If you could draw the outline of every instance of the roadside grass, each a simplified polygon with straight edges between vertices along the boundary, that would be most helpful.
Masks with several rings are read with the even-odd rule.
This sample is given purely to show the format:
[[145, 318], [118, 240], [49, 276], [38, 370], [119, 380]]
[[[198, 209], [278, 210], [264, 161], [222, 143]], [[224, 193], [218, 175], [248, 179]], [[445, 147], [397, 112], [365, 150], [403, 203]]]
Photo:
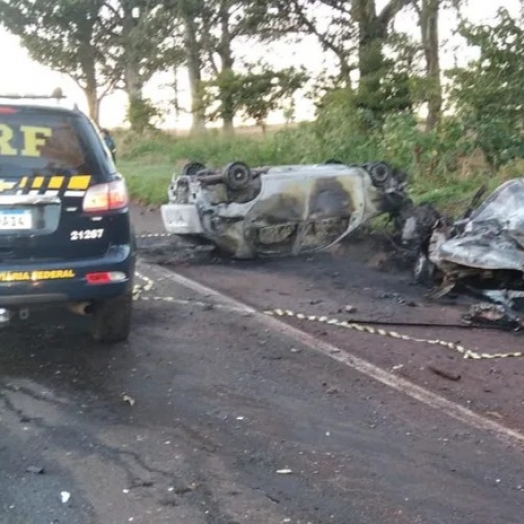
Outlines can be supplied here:
[[131, 198], [135, 201], [147, 205], [159, 205], [167, 201], [167, 194], [168, 186], [174, 170], [173, 165], [166, 162], [162, 163], [149, 163], [141, 161], [119, 161], [118, 166], [120, 171], [126, 179]]

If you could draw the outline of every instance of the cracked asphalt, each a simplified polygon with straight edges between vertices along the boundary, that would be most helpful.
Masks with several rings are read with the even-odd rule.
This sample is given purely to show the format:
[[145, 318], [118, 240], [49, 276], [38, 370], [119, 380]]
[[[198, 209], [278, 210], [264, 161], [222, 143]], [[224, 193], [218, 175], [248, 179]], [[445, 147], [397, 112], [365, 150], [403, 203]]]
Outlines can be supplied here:
[[[107, 348], [94, 345], [85, 333], [85, 318], [45, 314], [0, 330], [0, 523], [51, 524], [175, 523], [180, 524], [329, 524], [521, 524], [524, 507], [524, 457], [522, 449], [434, 409], [304, 345], [284, 331], [270, 329], [255, 316], [233, 307], [215, 296], [190, 290], [169, 278], [169, 272], [143, 262], [140, 272], [154, 279], [154, 288], [145, 295], [175, 297], [175, 301], [136, 301], [133, 333], [128, 343]], [[221, 267], [223, 287], [240, 273]], [[367, 345], [383, 352], [385, 341], [375, 338]], [[274, 285], [271, 274], [265, 274], [265, 286]]]

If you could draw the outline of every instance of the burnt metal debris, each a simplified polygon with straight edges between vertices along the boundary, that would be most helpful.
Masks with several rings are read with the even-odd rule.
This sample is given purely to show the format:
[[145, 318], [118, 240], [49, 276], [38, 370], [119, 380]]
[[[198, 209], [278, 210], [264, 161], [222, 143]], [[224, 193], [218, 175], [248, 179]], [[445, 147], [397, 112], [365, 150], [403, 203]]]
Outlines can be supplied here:
[[453, 221], [440, 215], [428, 232], [427, 219], [432, 213], [425, 212], [414, 213], [404, 221], [403, 240], [405, 245], [417, 245], [417, 258], [413, 275], [420, 282], [428, 282], [436, 284], [428, 296], [432, 298], [440, 298], [452, 292], [465, 292], [501, 306], [497, 308], [478, 308], [474, 313], [467, 316], [466, 321], [493, 322], [511, 329], [521, 328], [523, 323], [524, 300], [524, 179], [520, 178], [503, 183], [479, 205], [477, 205], [485, 191], [485, 186], [477, 192], [471, 205], [459, 220]]
[[161, 208], [164, 225], [168, 232], [202, 243], [210, 242], [226, 253], [241, 259], [260, 257], [287, 256], [318, 252], [327, 249], [373, 218], [386, 213], [396, 217], [406, 205], [412, 205], [406, 193], [407, 175], [383, 162], [347, 165], [332, 159], [323, 164], [251, 168], [242, 162], [233, 162], [221, 170], [210, 169], [199, 163], [187, 164], [180, 175], [175, 175], [168, 190], [169, 202]]

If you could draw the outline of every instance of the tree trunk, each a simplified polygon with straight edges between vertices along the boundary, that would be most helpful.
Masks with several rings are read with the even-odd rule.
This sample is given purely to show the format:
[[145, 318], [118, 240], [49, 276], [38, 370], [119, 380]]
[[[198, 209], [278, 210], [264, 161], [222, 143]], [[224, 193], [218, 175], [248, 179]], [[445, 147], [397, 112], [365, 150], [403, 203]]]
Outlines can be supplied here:
[[[231, 45], [231, 37], [229, 23], [230, 23], [229, 14], [229, 0], [220, 0], [219, 17], [221, 29], [221, 34], [220, 43], [218, 51], [221, 61], [221, 73], [227, 80], [233, 73], [234, 60]], [[231, 90], [226, 81], [220, 96], [222, 106], [221, 111], [223, 122], [223, 129], [226, 134], [232, 134], [234, 131], [234, 124], [235, 108], [234, 99]]]
[[129, 101], [140, 100], [142, 99], [142, 93], [143, 85], [136, 64], [134, 64], [132, 60], [128, 60], [130, 61], [126, 61], [124, 73], [124, 79], [125, 89], [128, 96]]
[[86, 86], [84, 89], [88, 105], [89, 116], [95, 123], [99, 124], [99, 101], [97, 93], [96, 84], [93, 88], [92, 84], [91, 86]]
[[196, 26], [193, 17], [188, 14], [184, 20], [184, 34], [187, 57], [187, 65], [191, 95], [192, 132], [199, 134], [205, 131], [206, 124], [205, 107], [203, 98], [202, 79], [202, 64], [200, 52], [200, 47], [198, 42]]
[[409, 4], [411, 0], [389, 0], [380, 13], [377, 13], [376, 0], [352, 0], [352, 14], [359, 26], [359, 43], [358, 50], [360, 79], [358, 92], [361, 106], [375, 112], [382, 106], [381, 82], [384, 72], [384, 64], [383, 47], [388, 34], [388, 25], [403, 7]]
[[372, 109], [377, 106], [375, 98], [379, 95], [381, 78], [383, 65], [383, 56], [382, 51], [387, 25], [380, 24], [377, 14], [375, 0], [355, 0], [353, 3], [353, 14], [358, 22], [359, 30], [358, 60], [359, 62], [359, 93], [364, 105], [368, 106]]
[[439, 23], [438, 21], [440, 0], [422, 0], [420, 12], [420, 21], [422, 41], [424, 49], [426, 62], [426, 74], [429, 85], [427, 98], [428, 106], [428, 115], [426, 125], [426, 129], [429, 131], [435, 128], [438, 124], [440, 120], [442, 104], [442, 92], [439, 49]]
[[83, 45], [80, 56], [82, 72], [84, 77], [83, 81], [79, 81], [78, 84], [83, 90], [87, 100], [89, 115], [94, 122], [98, 124], [99, 122], [99, 108], [98, 85], [96, 71], [96, 66], [94, 56], [91, 49], [88, 45]]
[[[133, 17], [133, 10], [131, 6], [126, 6], [123, 17], [123, 35], [125, 40], [124, 51], [124, 69], [123, 74], [124, 86], [130, 107], [134, 104], [140, 103], [142, 99], [143, 82], [140, 73], [140, 63], [136, 46], [140, 44], [136, 40], [136, 28], [138, 24], [138, 20]], [[131, 126], [135, 126], [135, 122], [131, 122]]]

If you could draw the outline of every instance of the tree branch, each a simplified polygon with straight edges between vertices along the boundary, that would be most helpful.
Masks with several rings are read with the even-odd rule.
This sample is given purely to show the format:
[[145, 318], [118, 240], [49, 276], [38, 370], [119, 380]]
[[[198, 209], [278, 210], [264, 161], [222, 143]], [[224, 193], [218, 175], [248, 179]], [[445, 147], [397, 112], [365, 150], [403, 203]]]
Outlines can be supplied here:
[[386, 6], [382, 10], [378, 16], [377, 21], [381, 27], [387, 26], [393, 19], [402, 9], [410, 4], [413, 0], [390, 0]]
[[418, 17], [421, 18], [422, 16], [422, 8], [420, 4], [419, 5], [419, 0], [412, 0], [412, 5], [417, 13]]
[[328, 39], [325, 34], [319, 32], [315, 25], [304, 13], [298, 1], [296, 0], [292, 0], [289, 2], [293, 5], [295, 12], [299, 19], [299, 22], [312, 34], [316, 36], [321, 44], [326, 48], [332, 51], [340, 60], [342, 53], [341, 47], [338, 46]]

